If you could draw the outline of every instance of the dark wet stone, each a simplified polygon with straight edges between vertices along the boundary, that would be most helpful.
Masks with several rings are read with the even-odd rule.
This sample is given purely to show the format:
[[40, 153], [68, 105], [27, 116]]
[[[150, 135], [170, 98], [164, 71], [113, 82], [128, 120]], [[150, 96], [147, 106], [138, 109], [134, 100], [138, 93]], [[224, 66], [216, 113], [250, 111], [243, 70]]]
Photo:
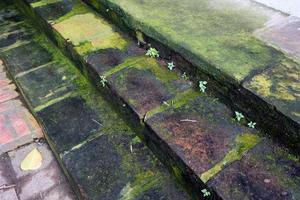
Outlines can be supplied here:
[[20, 15], [19, 11], [16, 11], [18, 10], [11, 6], [10, 7], [6, 7], [1, 9], [0, 12], [0, 23], [5, 23], [5, 24], [9, 23], [13, 23], [20, 22], [24, 20], [24, 16]]
[[18, 41], [24, 41], [28, 40], [27, 41], [32, 38], [32, 34], [31, 34], [27, 32], [27, 33], [23, 31], [16, 31], [11, 33], [5, 37], [0, 37], [0, 48], [7, 47], [11, 45], [12, 45]]
[[165, 142], [171, 147], [172, 151], [176, 153], [195, 174], [200, 175], [211, 168], [217, 163], [224, 158], [228, 151], [234, 148], [236, 137], [241, 134], [250, 132], [252, 131], [232, 120], [231, 111], [225, 106], [212, 98], [203, 96], [199, 96], [190, 100], [185, 104], [178, 108], [166, 107], [166, 111], [159, 113], [148, 119], [146, 119], [146, 124]]
[[89, 107], [81, 97], [74, 97], [65, 99], [46, 108], [38, 112], [37, 115], [42, 121], [44, 125], [47, 130], [47, 134], [55, 146], [57, 153], [62, 153], [68, 150], [86, 140], [90, 136], [96, 133], [100, 128], [100, 122], [97, 115], [94, 110]]
[[[114, 74], [108, 79], [113, 88], [132, 108], [137, 114], [141, 118], [150, 110], [161, 105], [165, 101], [169, 100], [175, 96], [175, 95], [188, 89], [190, 86], [188, 82], [180, 79], [174, 72], [173, 74], [161, 66], [147, 63], [147, 60], [143, 60], [142, 62], [138, 62], [128, 63], [128, 66], [136, 66], [126, 69], [122, 70]], [[160, 75], [160, 78], [156, 77]]]
[[39, 13], [43, 19], [44, 18], [46, 20], [53, 20], [57, 19], [62, 16], [63, 16], [72, 10], [74, 2], [73, 0], [65, 0], [61, 1], [45, 5], [46, 6], [37, 7], [36, 6], [35, 11]]
[[146, 54], [144, 53], [146, 52], [142, 49], [137, 47], [137, 45], [133, 43], [129, 44], [124, 52], [118, 49], [106, 49], [91, 53], [86, 57], [86, 60], [87, 64], [91, 66], [98, 74], [102, 74], [107, 71], [118, 65], [122, 64], [126, 58], [134, 56], [138, 56]]
[[52, 59], [52, 55], [45, 49], [35, 42], [30, 42], [30, 43], [20, 46], [17, 47], [7, 51], [3, 52], [3, 58], [5, 62], [10, 68], [10, 72], [11, 72], [13, 76], [16, 76], [18, 73], [26, 71], [50, 62]]
[[117, 150], [107, 136], [104, 135], [86, 145], [81, 148], [70, 153], [63, 157], [65, 165], [69, 172], [78, 184], [78, 186], [82, 192], [84, 197], [88, 199], [117, 199], [123, 187], [125, 187], [126, 183], [127, 176], [121, 167], [121, 160], [120, 156], [117, 151]]
[[241, 161], [238, 161], [229, 166], [208, 182], [208, 185], [214, 188], [222, 196], [224, 200], [241, 199], [249, 199], [253, 200], [260, 199], [285, 200], [300, 199], [300, 166], [299, 159], [290, 154], [283, 148], [279, 147], [271, 141], [266, 140], [247, 153]]
[[27, 74], [20, 76], [16, 78], [18, 84], [22, 86], [22, 90], [25, 94], [30, 104], [34, 108], [40, 106], [47, 103], [47, 102], [60, 97], [74, 90], [74, 86], [71, 82], [77, 78], [67, 73], [63, 67], [61, 67], [59, 63], [51, 63], [43, 67], [35, 70]]

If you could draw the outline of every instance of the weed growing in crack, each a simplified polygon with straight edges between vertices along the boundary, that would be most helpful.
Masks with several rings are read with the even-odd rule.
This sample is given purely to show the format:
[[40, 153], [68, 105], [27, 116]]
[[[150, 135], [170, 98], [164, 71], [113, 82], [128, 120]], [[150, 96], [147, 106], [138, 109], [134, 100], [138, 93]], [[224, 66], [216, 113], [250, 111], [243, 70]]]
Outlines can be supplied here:
[[245, 118], [243, 114], [237, 111], [235, 111], [235, 117], [238, 122], [239, 122], [243, 119]]
[[159, 57], [159, 51], [158, 51], [154, 48], [150, 47], [147, 52], [146, 55], [153, 58], [158, 57]]
[[249, 128], [253, 128], [254, 130], [256, 123], [251, 121], [247, 124]]
[[203, 193], [203, 197], [207, 197], [211, 195], [211, 193], [206, 189], [202, 189], [201, 192]]
[[107, 80], [105, 76], [100, 76], [100, 82], [104, 88], [106, 86]]
[[174, 62], [170, 62], [169, 64], [168, 62], [168, 68], [171, 72], [175, 66], [174, 63]]
[[199, 81], [199, 88], [201, 92], [205, 93], [205, 91], [207, 87], [206, 88], [207, 82], [208, 81]]

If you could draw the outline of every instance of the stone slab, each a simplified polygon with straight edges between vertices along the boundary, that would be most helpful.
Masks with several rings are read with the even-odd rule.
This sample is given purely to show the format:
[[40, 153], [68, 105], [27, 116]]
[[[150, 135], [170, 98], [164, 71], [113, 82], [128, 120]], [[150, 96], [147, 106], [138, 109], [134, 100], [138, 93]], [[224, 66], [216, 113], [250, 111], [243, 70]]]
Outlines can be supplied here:
[[2, 192], [0, 192], [0, 199], [3, 200], [19, 200], [15, 191], [12, 187], [11, 189], [6, 190]]
[[287, 200], [298, 199], [300, 198], [299, 187], [300, 182], [299, 175], [300, 170], [299, 159], [290, 154], [284, 149], [267, 140], [265, 140], [247, 153], [241, 160], [236, 162], [224, 170], [210, 181], [209, 180], [208, 185], [215, 188], [222, 195], [223, 199], [262, 199]]
[[285, 13], [295, 16], [300, 17], [300, 2], [296, 0], [287, 0], [283, 2], [279, 0], [254, 0], [257, 2], [261, 3], [274, 9], [279, 10]]
[[[18, 84], [22, 85], [22, 89], [23, 91], [29, 99], [30, 105], [35, 108], [39, 106], [46, 104], [52, 100], [60, 97], [72, 92], [74, 89], [70, 83], [73, 79], [76, 79], [76, 77], [72, 77], [59, 65], [62, 65], [56, 62], [47, 64], [41, 68], [35, 70], [29, 73], [24, 74], [17, 76], [16, 80]], [[41, 85], [41, 81], [43, 84]]]
[[0, 156], [0, 186], [6, 185], [7, 186], [14, 184], [16, 179], [14, 172], [13, 174], [13, 169], [8, 155], [5, 153]]

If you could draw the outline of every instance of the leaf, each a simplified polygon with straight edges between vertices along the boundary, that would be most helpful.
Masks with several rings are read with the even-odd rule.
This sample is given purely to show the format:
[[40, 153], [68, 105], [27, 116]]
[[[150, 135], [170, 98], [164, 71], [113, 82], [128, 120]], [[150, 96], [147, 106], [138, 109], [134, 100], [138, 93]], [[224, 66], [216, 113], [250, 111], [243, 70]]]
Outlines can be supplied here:
[[25, 157], [21, 163], [21, 169], [24, 171], [32, 170], [36, 170], [40, 168], [42, 164], [42, 156], [40, 152], [35, 148]]

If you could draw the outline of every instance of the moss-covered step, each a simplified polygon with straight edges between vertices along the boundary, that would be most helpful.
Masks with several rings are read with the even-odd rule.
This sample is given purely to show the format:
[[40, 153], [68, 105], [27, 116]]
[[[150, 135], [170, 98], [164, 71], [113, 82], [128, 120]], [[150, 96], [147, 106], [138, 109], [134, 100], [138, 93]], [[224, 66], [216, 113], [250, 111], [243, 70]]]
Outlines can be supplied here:
[[[205, 183], [209, 189], [215, 191], [223, 200], [256, 199], [272, 199], [276, 200], [289, 199], [298, 199], [300, 194], [298, 189], [300, 182], [300, 176], [299, 172], [300, 166], [299, 158], [290, 153], [288, 150], [280, 146], [268, 138], [266, 138], [254, 128], [247, 127], [244, 119], [240, 122], [232, 117], [232, 113], [227, 107], [220, 103], [214, 98], [204, 95], [198, 95], [186, 93], [176, 100], [173, 106], [162, 106], [150, 111], [146, 117], [146, 124], [155, 134], [157, 147], [168, 149], [164, 152], [173, 152], [162, 155], [165, 160], [167, 160], [166, 164], [175, 162], [173, 160], [180, 160], [176, 166], [168, 166], [180, 177], [186, 177], [191, 173], [190, 181]], [[188, 167], [188, 172], [184, 169]]]
[[[11, 7], [0, 7], [0, 18], [2, 23], [0, 36], [1, 40], [0, 56], [4, 61], [8, 70], [17, 84], [31, 110], [42, 125], [45, 131], [45, 135], [60, 164], [71, 182], [80, 199], [98, 200], [103, 199], [119, 200], [158, 199], [182, 200], [190, 198], [138, 137], [134, 132], [122, 119], [112, 106], [99, 95], [98, 91], [94, 89], [73, 65], [46, 37], [34, 29], [15, 8]], [[24, 39], [23, 34], [30, 34], [30, 38]], [[25, 33], [18, 36], [14, 34], [20, 32]]]
[[[175, 71], [170, 71], [165, 65], [164, 61], [143, 56], [146, 52], [136, 47], [134, 43], [101, 18], [78, 1], [56, 1], [48, 4], [45, 0], [21, 7], [31, 15], [35, 15], [35, 19], [40, 22], [50, 36], [65, 52], [80, 64], [82, 71], [97, 84], [99, 89], [110, 94], [111, 98], [121, 99], [119, 107], [124, 110], [128, 109], [137, 117], [135, 123], [140, 125], [143, 131], [143, 138], [146, 142], [180, 181], [185, 184], [195, 199], [254, 199], [280, 199], [284, 198], [289, 199], [298, 198], [299, 192], [295, 189], [299, 184], [298, 173], [291, 174], [290, 168], [294, 167], [295, 172], [299, 169], [299, 161], [295, 156], [269, 139], [263, 137], [258, 130], [246, 126], [252, 118], [243, 119], [241, 123], [234, 119], [234, 112], [217, 99], [194, 90], [185, 76], [181, 76]], [[272, 170], [262, 169], [264, 176], [258, 171], [252, 171], [253, 177], [241, 177], [246, 170], [259, 165], [273, 166]], [[65, 105], [72, 106], [71, 102], [63, 104], [64, 100], [47, 111], [54, 116]], [[74, 8], [68, 12], [56, 8], [53, 4], [63, 4], [67, 2]], [[262, 155], [255, 157], [252, 153], [262, 154], [265, 149], [268, 149], [270, 161], [265, 162]], [[222, 179], [222, 175], [226, 176], [228, 167], [235, 170], [231, 179]], [[58, 12], [54, 15], [61, 17], [48, 19], [42, 15], [43, 10], [49, 13]], [[99, 144], [104, 147], [102, 151], [111, 151], [105, 148], [111, 141], [103, 143], [94, 142], [91, 146]], [[76, 31], [72, 32], [70, 24], [76, 24]], [[272, 154], [278, 151], [282, 152], [281, 156], [276, 157]], [[238, 169], [233, 166], [240, 164], [245, 168]], [[112, 160], [118, 160], [115, 155], [111, 153]], [[235, 188], [225, 188], [231, 184], [234, 184]], [[81, 151], [90, 151], [88, 146]], [[110, 163], [104, 163], [103, 166], [110, 166]], [[51, 119], [43, 118], [51, 123]], [[71, 116], [75, 112], [70, 110]], [[78, 147], [74, 146], [73, 151]], [[58, 141], [64, 143], [62, 139]], [[98, 27], [95, 31], [94, 27]]]
[[[297, 45], [299, 21], [251, 1], [239, 2], [232, 0], [223, 1], [195, 0], [156, 0], [152, 1], [134, 0], [82, 0], [123, 28], [130, 31], [139, 41], [148, 42], [159, 49], [162, 56], [174, 61], [177, 66], [190, 72], [190, 76], [194, 76], [196, 81], [202, 80], [203, 73], [210, 77], [219, 85], [215, 91], [218, 95], [227, 97], [227, 103], [235, 109], [239, 109], [257, 121], [264, 121], [259, 125], [267, 132], [271, 133], [283, 142], [295, 148], [300, 140], [300, 98], [299, 79], [300, 65]], [[260, 85], [276, 81], [273, 77], [280, 77], [280, 84], [273, 84], [266, 94], [261, 92]], [[267, 27], [268, 29], [259, 33], [260, 37], [257, 37], [257, 31], [275, 23], [276, 27]], [[290, 79], [290, 73], [284, 70], [288, 66], [292, 67], [294, 76]], [[297, 56], [292, 58], [285, 53], [290, 53]], [[262, 83], [261, 76], [269, 81]]]

